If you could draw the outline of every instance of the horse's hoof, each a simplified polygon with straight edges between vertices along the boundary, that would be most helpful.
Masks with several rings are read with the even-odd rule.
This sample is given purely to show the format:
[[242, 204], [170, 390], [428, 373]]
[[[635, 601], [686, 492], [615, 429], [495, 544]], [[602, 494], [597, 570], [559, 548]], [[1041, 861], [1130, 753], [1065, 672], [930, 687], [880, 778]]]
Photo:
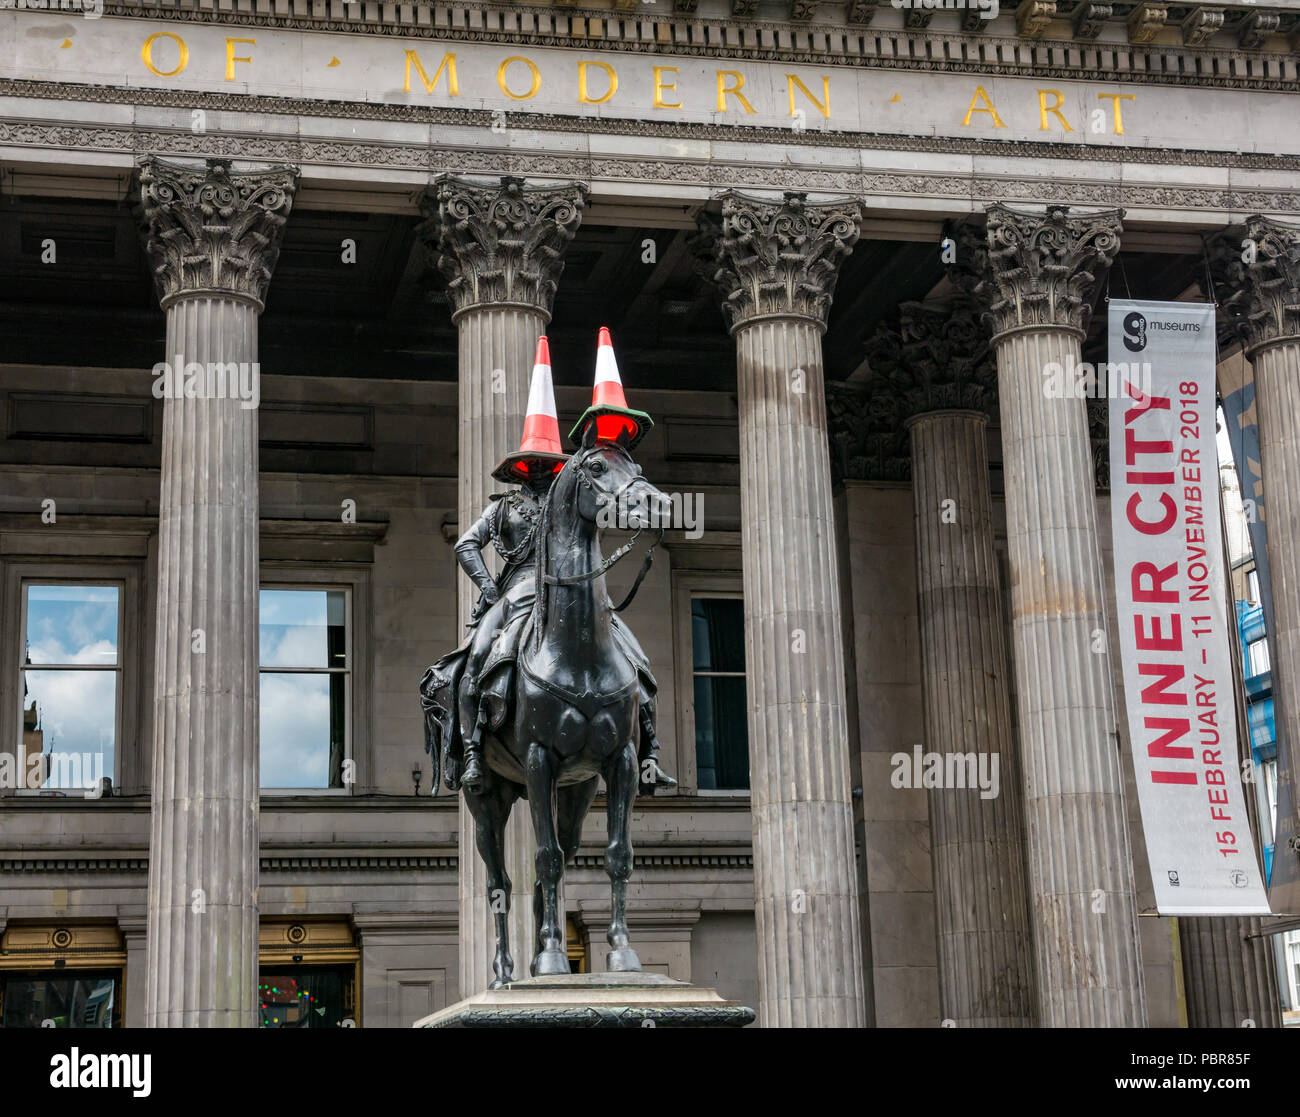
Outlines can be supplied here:
[[534, 959], [531, 968], [534, 976], [566, 975], [571, 973], [568, 957], [564, 951], [552, 949], [539, 952]]
[[614, 949], [607, 953], [607, 972], [641, 972], [641, 964], [637, 953], [631, 948]]

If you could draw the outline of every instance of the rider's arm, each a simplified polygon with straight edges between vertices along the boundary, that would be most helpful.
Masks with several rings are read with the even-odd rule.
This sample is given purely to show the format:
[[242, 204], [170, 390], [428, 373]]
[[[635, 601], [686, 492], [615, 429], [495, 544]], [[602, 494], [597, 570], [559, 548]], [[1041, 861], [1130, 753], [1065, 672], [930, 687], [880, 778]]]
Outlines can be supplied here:
[[459, 539], [454, 549], [457, 560], [466, 573], [485, 594], [495, 591], [495, 583], [480, 553], [492, 539], [493, 519], [498, 513], [498, 506], [494, 502]]

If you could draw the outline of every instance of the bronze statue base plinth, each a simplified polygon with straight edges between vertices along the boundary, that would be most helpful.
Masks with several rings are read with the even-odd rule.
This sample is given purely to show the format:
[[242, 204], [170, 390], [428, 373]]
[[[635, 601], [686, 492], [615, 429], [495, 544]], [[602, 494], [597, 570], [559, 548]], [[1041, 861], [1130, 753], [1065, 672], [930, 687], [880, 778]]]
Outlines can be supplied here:
[[523, 1028], [742, 1027], [755, 1021], [755, 1011], [740, 1004], [722, 999], [715, 990], [697, 987], [656, 973], [607, 973], [560, 975], [525, 979], [472, 996], [415, 1023], [416, 1028]]

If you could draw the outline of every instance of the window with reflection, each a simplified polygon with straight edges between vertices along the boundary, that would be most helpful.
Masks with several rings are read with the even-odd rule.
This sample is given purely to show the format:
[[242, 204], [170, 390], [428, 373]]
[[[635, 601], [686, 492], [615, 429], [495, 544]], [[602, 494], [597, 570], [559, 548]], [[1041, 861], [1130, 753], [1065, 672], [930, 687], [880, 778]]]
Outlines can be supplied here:
[[259, 975], [260, 1027], [269, 1029], [298, 1028], [333, 1028], [355, 1025], [355, 966], [303, 966], [263, 966]]
[[749, 788], [743, 606], [740, 598], [694, 597], [691, 602], [694, 707], [697, 785], [700, 790], [744, 790]]
[[260, 677], [260, 747], [261, 787], [271, 789], [342, 789], [349, 742], [348, 721], [351, 657], [348, 626], [349, 596], [347, 589], [263, 588], [260, 595], [259, 649]]
[[121, 970], [97, 972], [54, 970], [46, 972], [7, 972], [0, 976], [0, 1021], [4, 1028], [109, 1028], [121, 1026], [120, 1007]]
[[78, 584], [30, 581], [22, 583], [23, 641], [18, 771], [22, 788], [54, 795], [101, 788], [101, 781], [115, 779], [116, 747], [121, 696], [121, 586], [116, 584]]

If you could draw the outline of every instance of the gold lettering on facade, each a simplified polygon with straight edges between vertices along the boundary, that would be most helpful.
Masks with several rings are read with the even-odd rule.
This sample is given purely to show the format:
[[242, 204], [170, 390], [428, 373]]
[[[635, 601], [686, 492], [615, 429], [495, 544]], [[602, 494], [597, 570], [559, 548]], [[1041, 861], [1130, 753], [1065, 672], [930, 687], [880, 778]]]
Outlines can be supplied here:
[[236, 44], [256, 45], [256, 40], [249, 38], [228, 38], [226, 40], [226, 65], [225, 80], [230, 81], [235, 80], [235, 74], [234, 63], [241, 62], [252, 63], [251, 57], [235, 57], [234, 52]]
[[1111, 99], [1113, 107], [1113, 115], [1114, 121], [1113, 134], [1122, 135], [1124, 131], [1120, 101], [1126, 99], [1136, 101], [1135, 94], [1103, 94], [1098, 95], [1099, 100]]
[[[536, 95], [541, 86], [541, 75], [536, 65], [528, 58], [521, 56], [512, 56], [502, 61], [497, 72], [497, 83], [503, 93], [512, 100], [526, 100]], [[507, 71], [511, 64], [516, 62], [522, 62], [528, 67], [531, 77], [530, 89], [524, 94], [513, 93], [508, 87], [506, 79]]]
[[[579, 94], [578, 104], [602, 104], [609, 101], [618, 89], [618, 80], [617, 73], [611, 65], [600, 61], [579, 61], [578, 66]], [[606, 72], [608, 80], [608, 87], [604, 95], [598, 98], [592, 98], [589, 94], [587, 71], [589, 66], [597, 66]]]
[[967, 112], [962, 122], [963, 127], [970, 126], [972, 115], [976, 113], [985, 113], [990, 115], [994, 127], [1005, 128], [1006, 126], [998, 114], [983, 86], [979, 85], [976, 89]]
[[[1038, 89], [1038, 96], [1040, 115], [1040, 130], [1051, 130], [1046, 117], [1050, 112], [1059, 120], [1065, 132], [1072, 132], [1073, 130], [1061, 111], [1065, 100], [1064, 95], [1061, 91], [1052, 89]], [[1047, 97], [1050, 93], [1055, 99], [1055, 103], [1051, 107], [1047, 103]]]
[[[739, 71], [720, 70], [716, 72], [717, 80], [717, 112], [727, 112], [726, 96], [730, 95], [735, 97], [740, 103], [746, 113], [752, 114], [756, 111], [741, 91], [745, 83], [745, 78]], [[733, 79], [735, 83], [729, 85], [727, 79]]]
[[678, 68], [655, 66], [653, 80], [653, 108], [682, 108], [681, 102], [667, 103], [662, 99], [665, 92], [676, 92], [676, 82], [663, 83], [663, 75], [667, 73], [678, 74]]
[[[144, 65], [152, 73], [158, 76], [167, 77], [175, 76], [183, 71], [187, 67], [189, 54], [187, 44], [178, 35], [168, 32], [158, 32], [151, 35], [143, 42], [141, 55]], [[178, 48], [178, 59], [176, 67], [171, 71], [164, 72], [157, 68], [152, 57], [153, 45], [159, 38], [167, 38], [175, 41]]]
[[459, 96], [459, 88], [455, 53], [445, 53], [432, 79], [429, 78], [415, 50], [405, 50], [405, 76], [403, 92], [410, 92], [411, 67], [414, 66], [427, 94], [433, 92], [445, 67], [447, 71], [448, 81], [448, 92], [450, 96]]
[[829, 79], [826, 75], [822, 77], [823, 89], [823, 101], [818, 101], [799, 77], [794, 74], [786, 73], [788, 94], [789, 116], [795, 116], [794, 93], [796, 85], [803, 94], [821, 113], [824, 117], [829, 118], [830, 114], [829, 101]]

